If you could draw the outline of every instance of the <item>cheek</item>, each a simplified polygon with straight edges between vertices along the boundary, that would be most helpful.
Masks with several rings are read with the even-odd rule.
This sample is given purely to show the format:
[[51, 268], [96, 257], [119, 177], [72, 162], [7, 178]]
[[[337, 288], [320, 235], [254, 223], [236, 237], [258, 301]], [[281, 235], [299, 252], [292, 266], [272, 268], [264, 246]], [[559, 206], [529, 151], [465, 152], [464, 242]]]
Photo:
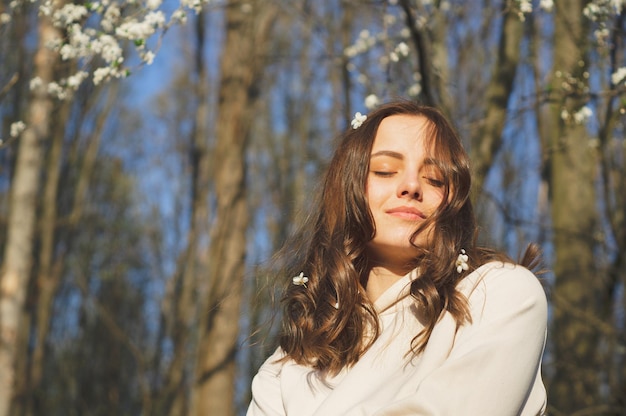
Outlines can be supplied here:
[[369, 180], [366, 186], [365, 195], [367, 201], [370, 208], [371, 209], [378, 207], [382, 203], [384, 199], [385, 192], [384, 187], [380, 186], [375, 180]]
[[442, 188], [433, 188], [431, 191], [430, 199], [432, 200], [435, 205], [438, 205], [442, 203], [445, 197], [445, 190]]
[[440, 189], [435, 189], [429, 193], [428, 197], [428, 201], [429, 215], [433, 212], [441, 205], [444, 200], [444, 191]]

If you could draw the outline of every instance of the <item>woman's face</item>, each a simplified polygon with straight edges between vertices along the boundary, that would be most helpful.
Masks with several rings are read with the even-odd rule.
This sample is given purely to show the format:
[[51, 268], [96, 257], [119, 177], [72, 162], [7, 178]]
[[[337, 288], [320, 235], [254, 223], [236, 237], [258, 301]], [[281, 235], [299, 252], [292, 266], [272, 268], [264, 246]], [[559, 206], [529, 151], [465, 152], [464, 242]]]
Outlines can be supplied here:
[[[376, 233], [374, 237], [368, 244], [368, 249], [375, 262], [381, 264], [405, 264], [413, 258], [418, 250], [410, 243], [410, 237], [419, 225], [434, 212], [443, 200], [444, 186], [442, 175], [426, 147], [426, 135], [429, 131], [429, 122], [424, 116], [404, 115], [394, 115], [383, 119], [379, 126], [372, 148], [366, 191], [367, 201], [375, 223]], [[413, 242], [422, 247], [427, 245], [433, 224], [422, 231]]]

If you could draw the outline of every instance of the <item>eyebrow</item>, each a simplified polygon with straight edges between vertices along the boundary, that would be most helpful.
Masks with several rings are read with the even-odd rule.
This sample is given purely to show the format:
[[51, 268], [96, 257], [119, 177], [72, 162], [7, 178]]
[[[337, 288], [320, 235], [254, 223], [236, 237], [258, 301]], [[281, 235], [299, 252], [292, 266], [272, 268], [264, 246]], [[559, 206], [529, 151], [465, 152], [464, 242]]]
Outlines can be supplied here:
[[[371, 158], [382, 156], [386, 156], [394, 158], [400, 160], [404, 160], [404, 155], [398, 152], [387, 150], [382, 150], [375, 153], [371, 154]], [[438, 160], [430, 157], [424, 158], [424, 165], [427, 166], [432, 166], [430, 165], [439, 166]]]
[[400, 153], [393, 151], [387, 150], [383, 150], [375, 153], [371, 154], [371, 158], [382, 156], [387, 156], [401, 160], [403, 160], [404, 156]]

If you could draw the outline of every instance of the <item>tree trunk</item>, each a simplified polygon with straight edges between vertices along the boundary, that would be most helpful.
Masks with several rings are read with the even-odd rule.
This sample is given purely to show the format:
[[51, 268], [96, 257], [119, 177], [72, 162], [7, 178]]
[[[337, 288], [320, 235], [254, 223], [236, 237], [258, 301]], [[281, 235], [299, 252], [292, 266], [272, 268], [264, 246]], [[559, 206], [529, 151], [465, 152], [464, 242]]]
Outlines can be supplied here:
[[[53, 271], [52, 267], [57, 219], [57, 195], [61, 170], [61, 159], [64, 135], [63, 123], [52, 123], [50, 142], [45, 169], [45, 183], [42, 187], [41, 210], [37, 223], [38, 248], [37, 252], [33, 253], [33, 258], [37, 257], [38, 261], [33, 274], [34, 284], [30, 288], [36, 293], [32, 296], [31, 307], [24, 310], [23, 325], [26, 337], [20, 341], [21, 359], [26, 361], [28, 370], [16, 377], [16, 393], [18, 397], [14, 402], [14, 406], [23, 409], [17, 413], [28, 415], [33, 415], [34, 392], [41, 379], [43, 372], [43, 361], [45, 340], [48, 331], [54, 290], [60, 276], [60, 270]], [[67, 120], [69, 108], [68, 103], [63, 103], [60, 110], [58, 119]], [[28, 347], [29, 344], [33, 346], [32, 353]], [[27, 321], [31, 325], [24, 325]]]
[[174, 294], [174, 321], [172, 326], [173, 358], [168, 368], [166, 393], [172, 396], [173, 403], [168, 404], [170, 416], [188, 414], [189, 404], [188, 400], [189, 394], [185, 380], [189, 372], [190, 354], [189, 342], [193, 324], [197, 318], [198, 312], [196, 295], [199, 291], [201, 263], [199, 256], [202, 237], [208, 234], [210, 165], [209, 132], [208, 126], [209, 100], [208, 73], [204, 59], [206, 23], [205, 14], [200, 12], [195, 23], [195, 39], [196, 43], [194, 59], [197, 82], [195, 89], [197, 105], [189, 152], [191, 168], [191, 216], [187, 238], [187, 246], [177, 273]]
[[[14, 390], [15, 374], [15, 363], [20, 322], [33, 261], [33, 241], [35, 230], [37, 200], [43, 159], [42, 154], [43, 142], [48, 139], [50, 126], [50, 115], [53, 103], [44, 91], [34, 91], [28, 110], [28, 126], [21, 136], [14, 176], [11, 186], [10, 209], [7, 227], [7, 236], [0, 278], [0, 416], [5, 416], [9, 413]], [[39, 47], [34, 60], [34, 74], [46, 84], [52, 80], [53, 72], [58, 56], [46, 46], [60, 35], [47, 18], [41, 17], [39, 23]]]
[[[620, 103], [619, 85], [613, 85], [604, 109], [604, 116], [598, 133], [601, 168], [601, 180], [600, 193], [603, 197], [602, 210], [609, 226], [604, 241], [614, 241], [614, 251], [615, 255], [607, 267], [605, 288], [601, 292], [600, 303], [602, 311], [601, 319], [610, 325], [611, 330], [608, 334], [604, 363], [608, 371], [608, 403], [615, 407], [616, 412], [626, 413], [626, 356], [623, 352], [626, 345], [626, 326], [623, 319], [626, 308], [626, 291], [622, 290], [626, 285], [626, 193], [626, 148], [623, 144], [623, 136], [620, 121], [624, 102]], [[609, 67], [612, 72], [619, 68], [626, 55], [624, 46], [626, 39], [616, 35], [626, 26], [626, 7], [616, 18], [614, 25], [613, 45], [609, 55], [610, 61]]]
[[[33, 395], [41, 386], [46, 356], [46, 342], [51, 326], [53, 305], [62, 276], [66, 254], [71, 250], [82, 216], [86, 196], [92, 177], [106, 122], [117, 98], [118, 82], [111, 82], [104, 107], [98, 111], [80, 166], [76, 186], [65, 192], [72, 193], [72, 209], [66, 218], [60, 218], [57, 207], [59, 199], [61, 173], [63, 162], [62, 157], [67, 121], [71, 116], [71, 103], [64, 102], [55, 117], [51, 146], [48, 151], [41, 212], [38, 222], [39, 245], [37, 254], [38, 260], [35, 281], [36, 292], [33, 316], [33, 330], [34, 338], [29, 341], [33, 347], [29, 364], [30, 368], [25, 407], [29, 409], [26, 414], [38, 413], [34, 409]], [[97, 91], [92, 91], [89, 99], [92, 103], [99, 100], [101, 96]], [[82, 117], [92, 109], [93, 105], [82, 109]]]
[[[555, 7], [554, 52], [554, 74], [563, 74], [554, 78], [553, 85], [563, 93], [561, 100], [551, 105], [551, 114], [549, 174], [555, 256], [554, 274], [556, 278], [552, 296], [554, 311], [551, 337], [554, 348], [555, 374], [551, 384], [549, 396], [557, 414], [570, 414], [598, 403], [599, 388], [597, 346], [599, 334], [594, 323], [598, 317], [597, 301], [599, 280], [594, 272], [594, 241], [597, 222], [595, 184], [597, 167], [594, 151], [589, 144], [589, 138], [585, 125], [574, 121], [571, 115], [578, 111], [584, 103], [583, 99], [582, 73], [587, 70], [587, 43], [588, 31], [584, 23], [583, 9], [585, 5], [585, 0], [572, 0], [567, 7]], [[571, 74], [579, 84], [568, 84], [567, 78]], [[571, 117], [565, 119], [562, 115], [565, 109]]]
[[415, 68], [421, 77], [421, 101], [426, 105], [437, 107], [446, 114], [450, 114], [449, 103], [446, 94], [447, 59], [445, 39], [446, 29], [446, 21], [439, 10], [433, 13], [433, 21], [426, 25], [419, 24], [417, 20], [420, 11], [415, 9], [410, 0], [400, 0], [400, 5], [403, 10], [406, 26], [410, 34], [410, 40], [414, 47], [416, 54]]
[[[333, 106], [340, 105], [334, 109], [343, 108], [344, 116], [344, 120], [349, 123], [353, 116], [352, 104], [350, 98], [353, 90], [351, 81], [350, 72], [348, 68], [349, 60], [342, 51], [351, 44], [352, 31], [354, 24], [354, 15], [353, 8], [348, 4], [342, 4], [341, 11], [341, 24], [338, 37], [341, 44], [341, 52], [339, 60], [340, 82], [333, 82], [338, 88], [335, 90], [342, 92], [337, 94], [343, 101], [343, 107], [339, 99], [333, 100]], [[334, 55], [332, 52], [334, 41], [333, 37], [329, 35], [329, 52]], [[335, 70], [330, 70], [331, 77], [336, 77]], [[334, 23], [335, 19], [330, 20]], [[342, 126], [342, 129], [346, 127]]]
[[200, 342], [191, 414], [200, 415], [234, 415], [235, 358], [237, 351], [237, 344], [243, 275], [245, 268], [246, 236], [249, 217], [246, 196], [246, 167], [245, 158], [246, 144], [250, 134], [254, 103], [257, 96], [264, 64], [263, 60], [268, 44], [268, 37], [275, 12], [269, 3], [257, 0], [244, 3], [234, 0], [228, 2], [226, 10], [226, 32], [221, 61], [221, 77], [216, 128], [217, 139], [214, 160], [215, 195], [217, 203], [215, 225], [211, 233], [210, 248], [207, 261], [209, 284], [208, 301], [202, 312]]
[[472, 143], [473, 183], [473, 201], [477, 200], [481, 194], [484, 182], [494, 161], [496, 155], [502, 143], [502, 134], [507, 121], [508, 105], [512, 91], [520, 55], [520, 47], [523, 31], [523, 24], [515, 11], [507, 8], [507, 2], [503, 2], [503, 22], [499, 41], [497, 58], [492, 71], [493, 76], [487, 87], [486, 96], [486, 108], [485, 117]]

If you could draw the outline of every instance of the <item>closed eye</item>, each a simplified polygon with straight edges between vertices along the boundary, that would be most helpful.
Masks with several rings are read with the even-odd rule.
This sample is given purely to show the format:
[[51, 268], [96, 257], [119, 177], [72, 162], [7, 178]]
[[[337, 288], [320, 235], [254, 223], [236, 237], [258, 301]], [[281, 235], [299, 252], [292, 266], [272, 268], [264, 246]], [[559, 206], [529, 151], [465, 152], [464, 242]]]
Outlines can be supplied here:
[[431, 186], [438, 187], [442, 187], [445, 185], [443, 181], [440, 180], [435, 178], [425, 177], [425, 178]]
[[380, 171], [372, 171], [372, 172], [375, 176], [384, 177], [389, 177], [393, 176], [396, 172]]

